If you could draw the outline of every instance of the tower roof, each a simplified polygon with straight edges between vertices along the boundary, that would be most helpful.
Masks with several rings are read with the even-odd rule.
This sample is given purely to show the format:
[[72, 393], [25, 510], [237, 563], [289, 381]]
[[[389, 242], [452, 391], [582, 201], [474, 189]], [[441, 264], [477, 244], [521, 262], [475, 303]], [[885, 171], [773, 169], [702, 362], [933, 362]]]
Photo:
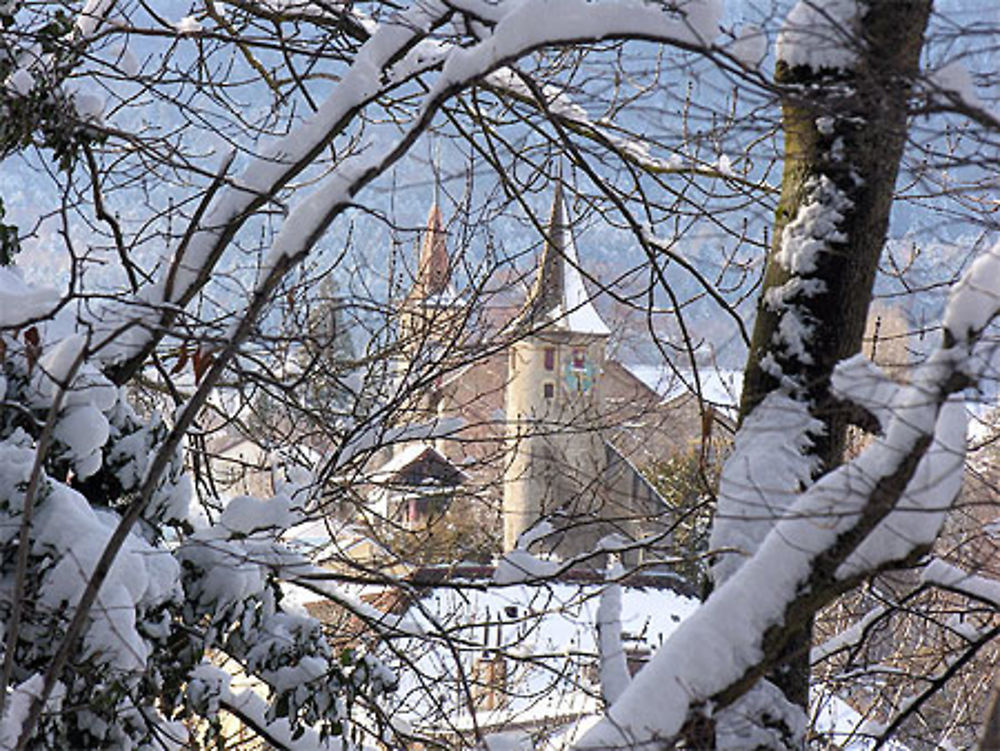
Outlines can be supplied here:
[[429, 212], [421, 243], [415, 282], [408, 296], [408, 301], [435, 307], [449, 306], [458, 302], [458, 295], [451, 284], [451, 261], [447, 248], [446, 233], [439, 205], [435, 201]]
[[439, 295], [447, 289], [450, 278], [450, 261], [446, 244], [446, 235], [444, 230], [442, 214], [436, 201], [429, 212], [425, 231], [423, 237], [419, 262], [417, 283], [421, 286], [425, 296]]
[[516, 327], [538, 329], [548, 327], [569, 332], [607, 336], [611, 331], [597, 312], [583, 282], [567, 209], [560, 180], [556, 185], [545, 245], [534, 284], [517, 319]]

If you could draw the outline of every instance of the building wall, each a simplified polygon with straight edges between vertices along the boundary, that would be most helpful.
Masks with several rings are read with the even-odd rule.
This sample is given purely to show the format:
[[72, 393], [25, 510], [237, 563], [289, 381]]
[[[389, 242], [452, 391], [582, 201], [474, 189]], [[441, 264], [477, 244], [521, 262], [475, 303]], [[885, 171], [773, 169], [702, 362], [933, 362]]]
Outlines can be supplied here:
[[212, 470], [215, 483], [219, 491], [228, 495], [247, 495], [262, 498], [270, 497], [274, 493], [273, 480], [271, 468], [272, 456], [260, 445], [248, 439], [240, 439], [221, 446], [212, 448]]
[[[628, 536], [655, 533], [666, 521], [654, 519], [646, 491], [636, 487], [636, 474], [651, 464], [678, 454], [697, 453], [706, 442], [713, 447], [727, 439], [733, 426], [716, 412], [710, 436], [705, 434], [705, 421], [697, 398], [686, 394], [666, 402], [621, 364], [605, 357], [601, 338], [561, 333], [526, 338], [507, 349], [497, 348], [443, 378], [437, 403], [440, 417], [461, 417], [465, 425], [455, 434], [437, 444], [438, 449], [471, 477], [459, 502], [473, 504], [478, 518], [503, 518], [503, 547], [510, 550], [519, 535], [543, 513], [553, 512], [571, 501], [576, 524], [572, 533], [563, 536], [558, 552], [572, 555], [593, 545], [603, 536], [614, 531]], [[600, 365], [592, 394], [586, 398], [568, 392], [565, 375], [575, 345], [586, 347], [588, 360]], [[606, 472], [605, 439], [612, 444], [629, 466]], [[545, 369], [545, 348], [556, 349], [552, 370]], [[545, 383], [553, 385], [553, 397], [545, 398]]]
[[600, 422], [606, 337], [560, 332], [550, 332], [526, 338], [514, 344], [509, 351], [505, 411], [507, 439], [507, 457], [503, 482], [504, 550], [513, 549], [520, 535], [542, 515], [560, 512], [573, 517], [599, 515], [604, 501], [600, 486], [605, 460]]

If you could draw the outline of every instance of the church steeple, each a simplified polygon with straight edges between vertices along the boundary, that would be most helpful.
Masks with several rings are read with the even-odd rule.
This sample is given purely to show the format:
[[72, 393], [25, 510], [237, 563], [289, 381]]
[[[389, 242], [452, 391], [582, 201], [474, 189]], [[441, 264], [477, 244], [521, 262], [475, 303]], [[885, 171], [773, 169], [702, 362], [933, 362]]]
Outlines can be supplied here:
[[562, 183], [557, 181], [555, 189], [545, 243], [534, 285], [525, 303], [524, 311], [526, 319], [535, 324], [541, 323], [546, 313], [558, 308], [561, 304], [564, 297], [565, 285], [564, 262], [569, 230], [563, 192]]
[[443, 294], [448, 290], [450, 279], [450, 258], [448, 252], [442, 214], [436, 201], [429, 211], [425, 230], [422, 239], [415, 284], [411, 295], [423, 301]]
[[406, 357], [409, 361], [421, 353], [426, 354], [444, 343], [454, 344], [460, 337], [468, 307], [465, 301], [452, 284], [452, 261], [447, 245], [447, 237], [439, 204], [435, 202], [430, 209], [420, 242], [413, 284], [402, 303], [400, 310], [400, 337]]
[[551, 326], [555, 330], [604, 336], [611, 332], [594, 307], [582, 279], [568, 210], [566, 206], [561, 179], [556, 184], [544, 246], [535, 281], [516, 322], [517, 328], [525, 332]]

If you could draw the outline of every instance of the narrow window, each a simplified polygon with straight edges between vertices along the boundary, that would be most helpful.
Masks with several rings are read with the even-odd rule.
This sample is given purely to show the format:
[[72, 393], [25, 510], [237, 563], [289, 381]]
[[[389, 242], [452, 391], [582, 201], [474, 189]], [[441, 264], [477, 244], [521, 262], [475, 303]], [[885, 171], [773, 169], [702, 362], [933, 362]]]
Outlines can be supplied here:
[[548, 371], [553, 371], [555, 368], [555, 357], [556, 351], [554, 347], [546, 347], [544, 351], [544, 368]]
[[543, 383], [543, 394], [546, 399], [550, 399], [554, 398], [554, 394], [555, 390], [554, 384], [550, 382]]
[[511, 348], [510, 355], [510, 373], [512, 374], [516, 373], [517, 367], [517, 355], [515, 350]]
[[585, 365], [585, 349], [573, 349], [572, 358], [573, 369], [584, 369]]

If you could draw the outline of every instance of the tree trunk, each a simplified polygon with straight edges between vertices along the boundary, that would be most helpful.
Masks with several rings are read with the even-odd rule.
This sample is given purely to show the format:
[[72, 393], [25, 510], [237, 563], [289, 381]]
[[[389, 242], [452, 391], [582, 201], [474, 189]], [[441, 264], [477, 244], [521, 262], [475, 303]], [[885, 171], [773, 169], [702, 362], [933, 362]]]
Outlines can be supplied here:
[[[785, 154], [782, 187], [746, 371], [740, 410], [741, 422], [770, 392], [782, 386], [809, 405], [810, 412], [825, 424], [825, 433], [815, 436], [811, 451], [819, 460], [819, 475], [841, 463], [849, 416], [830, 396], [830, 379], [835, 363], [860, 351], [878, 261], [884, 244], [897, 174], [907, 135], [907, 103], [912, 79], [916, 76], [931, 0], [878, 0], [860, 5], [859, 49], [853, 69], [793, 67], [779, 60], [775, 80], [783, 86], [783, 119]], [[814, 268], [792, 269], [781, 255], [783, 237], [804, 206], [830, 201], [819, 188], [824, 185], [846, 198], [834, 236], [816, 257]], [[801, 635], [787, 648], [788, 662], [772, 679], [791, 701], [805, 707], [808, 701], [810, 622], [802, 624]], [[800, 347], [788, 345], [788, 315], [794, 315], [810, 328]]]
[[987, 716], [984, 725], [978, 747], [978, 751], [1000, 751], [1000, 681], [995, 686], [988, 704]]

